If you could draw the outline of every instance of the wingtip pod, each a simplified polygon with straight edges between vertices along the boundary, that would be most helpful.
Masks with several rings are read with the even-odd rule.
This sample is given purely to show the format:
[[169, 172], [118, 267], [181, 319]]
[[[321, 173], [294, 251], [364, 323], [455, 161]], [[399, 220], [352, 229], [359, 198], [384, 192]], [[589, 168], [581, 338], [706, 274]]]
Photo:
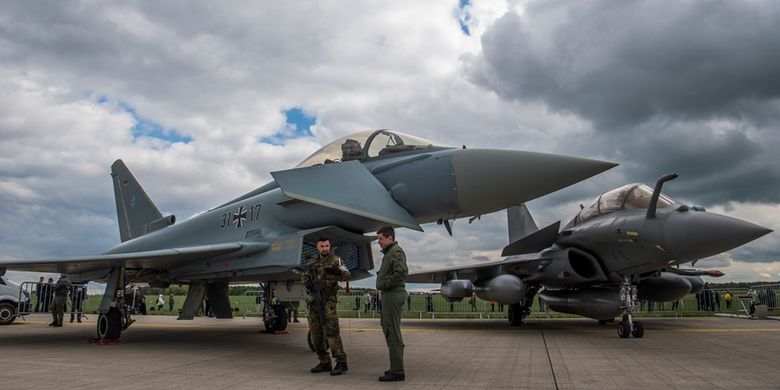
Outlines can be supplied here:
[[492, 212], [554, 192], [613, 168], [619, 164], [597, 160], [534, 152], [484, 149], [466, 149], [457, 151], [453, 158], [453, 169], [456, 180], [458, 205], [465, 213], [473, 215]]

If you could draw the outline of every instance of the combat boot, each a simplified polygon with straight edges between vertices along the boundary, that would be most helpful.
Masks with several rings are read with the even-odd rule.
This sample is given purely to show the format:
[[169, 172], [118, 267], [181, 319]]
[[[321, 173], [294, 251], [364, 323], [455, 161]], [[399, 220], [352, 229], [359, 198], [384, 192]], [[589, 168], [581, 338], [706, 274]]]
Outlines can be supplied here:
[[329, 372], [332, 371], [332, 365], [330, 362], [324, 363], [322, 362], [310, 370], [313, 373]]
[[378, 381], [384, 382], [399, 381], [405, 381], [405, 373], [401, 372], [402, 373], [394, 373], [386, 370], [385, 375], [384, 375], [378, 378]]
[[348, 366], [346, 362], [337, 362], [335, 368], [331, 371], [330, 375], [340, 375], [345, 372], [348, 371]]

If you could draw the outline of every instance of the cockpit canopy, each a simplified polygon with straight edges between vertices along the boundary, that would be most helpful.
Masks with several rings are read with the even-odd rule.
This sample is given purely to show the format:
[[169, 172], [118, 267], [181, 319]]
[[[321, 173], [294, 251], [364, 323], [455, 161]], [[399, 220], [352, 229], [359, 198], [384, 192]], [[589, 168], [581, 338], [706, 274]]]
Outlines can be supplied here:
[[367, 130], [339, 138], [318, 150], [295, 167], [297, 168], [353, 160], [364, 160], [414, 150], [434, 148], [450, 148], [450, 146], [400, 132], [383, 129], [385, 130]]
[[[652, 187], [639, 183], [632, 184], [628, 184], [602, 194], [598, 197], [588, 206], [582, 209], [575, 219], [569, 225], [577, 224], [588, 220], [597, 216], [625, 209], [648, 209], [653, 191]], [[662, 209], [678, 202], [667, 195], [660, 193], [658, 201], [657, 208]]]

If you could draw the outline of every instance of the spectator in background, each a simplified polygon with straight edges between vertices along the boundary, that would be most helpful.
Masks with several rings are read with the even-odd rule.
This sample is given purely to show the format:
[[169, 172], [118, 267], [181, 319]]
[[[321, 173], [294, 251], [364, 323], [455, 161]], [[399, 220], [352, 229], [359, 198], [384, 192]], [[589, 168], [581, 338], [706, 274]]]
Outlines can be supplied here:
[[168, 302], [169, 306], [169, 311], [173, 312], [174, 308], [174, 296], [172, 292], [169, 293], [169, 298]]
[[715, 307], [717, 311], [720, 311], [720, 294], [717, 292], [713, 292], [714, 294], [714, 301]]
[[86, 297], [87, 290], [87, 286], [83, 284], [73, 286], [73, 290], [71, 296], [72, 303], [71, 308], [70, 322], [73, 323], [75, 318], [79, 324], [82, 322], [81, 318], [83, 314], [83, 304]]
[[730, 310], [733, 297], [731, 292], [728, 289], [724, 295], [724, 300], [726, 305], [726, 309], [729, 310]]
[[364, 303], [364, 312], [367, 313], [371, 308], [371, 301], [372, 297], [370, 293], [367, 291], [363, 297]]
[[293, 322], [297, 323], [299, 322], [298, 317], [298, 311], [300, 303], [299, 301], [288, 301], [284, 303], [287, 308], [288, 312], [288, 322]]
[[43, 286], [43, 297], [44, 295], [43, 312], [47, 312], [51, 311], [53, 301], [54, 291], [54, 282], [53, 278], [48, 278], [48, 282]]
[[40, 308], [43, 295], [43, 288], [45, 284], [45, 280], [43, 276], [41, 276], [39, 280], [36, 284], [36, 303], [35, 307], [34, 312], [38, 312]]
[[411, 293], [407, 295], [407, 311], [411, 311], [411, 305], [412, 297]]
[[354, 309], [355, 311], [359, 311], [360, 309], [361, 296], [360, 295], [356, 295], [355, 298], [355, 305]]
[[157, 312], [162, 311], [165, 303], [165, 301], [161, 292], [158, 296], [157, 301]]
[[430, 293], [426, 295], [426, 306], [427, 312], [432, 312], [434, 311], [433, 307], [433, 303], [432, 294], [431, 295]]
[[473, 293], [472, 295], [469, 299], [469, 302], [471, 307], [471, 311], [474, 312], [476, 311], [476, 297]]

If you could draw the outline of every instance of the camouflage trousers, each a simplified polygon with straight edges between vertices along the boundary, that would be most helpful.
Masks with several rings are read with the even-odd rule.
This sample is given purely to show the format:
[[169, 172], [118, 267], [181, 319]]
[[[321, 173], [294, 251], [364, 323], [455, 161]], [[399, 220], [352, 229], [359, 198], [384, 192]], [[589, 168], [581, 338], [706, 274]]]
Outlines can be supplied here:
[[323, 323], [320, 318], [320, 308], [316, 301], [309, 304], [308, 323], [312, 341], [320, 362], [331, 362], [331, 358], [328, 354], [328, 346], [333, 359], [337, 362], [346, 363], [346, 356], [340, 335], [340, 330], [337, 309], [337, 299], [327, 299], [322, 314]]
[[64, 312], [66, 308], [67, 296], [55, 296], [53, 305], [51, 309], [53, 318], [53, 323], [59, 325], [63, 325], [64, 316]]

